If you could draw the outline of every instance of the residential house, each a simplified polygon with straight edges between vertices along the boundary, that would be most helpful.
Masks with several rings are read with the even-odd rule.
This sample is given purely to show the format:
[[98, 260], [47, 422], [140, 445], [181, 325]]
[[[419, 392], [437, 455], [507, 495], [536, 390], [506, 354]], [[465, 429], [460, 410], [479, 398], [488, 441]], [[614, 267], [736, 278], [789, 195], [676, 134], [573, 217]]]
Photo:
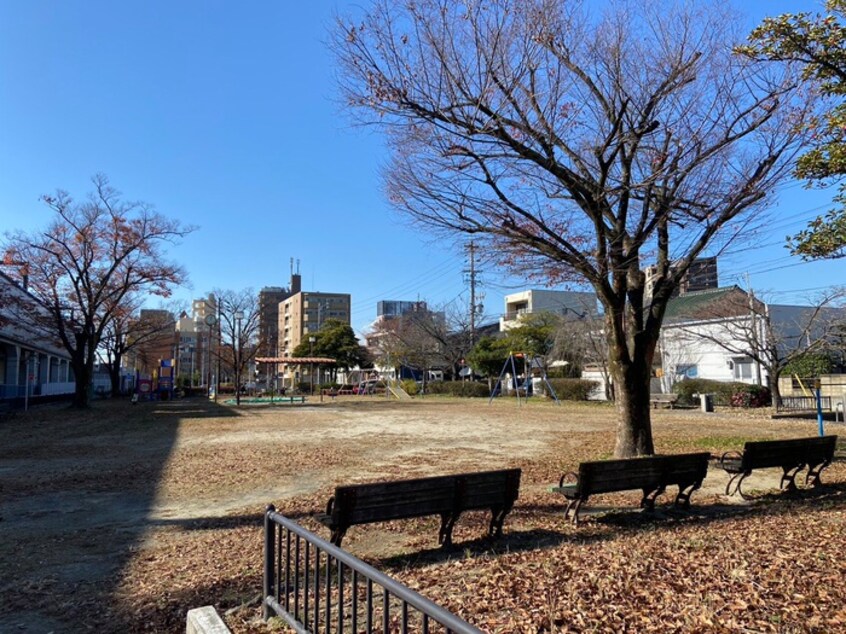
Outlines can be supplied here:
[[672, 299], [667, 306], [660, 340], [661, 389], [668, 392], [676, 381], [694, 378], [741, 382], [766, 386], [770, 384], [769, 370], [790, 355], [822, 344], [837, 323], [843, 323], [840, 309], [764, 303], [736, 286], [689, 293]]

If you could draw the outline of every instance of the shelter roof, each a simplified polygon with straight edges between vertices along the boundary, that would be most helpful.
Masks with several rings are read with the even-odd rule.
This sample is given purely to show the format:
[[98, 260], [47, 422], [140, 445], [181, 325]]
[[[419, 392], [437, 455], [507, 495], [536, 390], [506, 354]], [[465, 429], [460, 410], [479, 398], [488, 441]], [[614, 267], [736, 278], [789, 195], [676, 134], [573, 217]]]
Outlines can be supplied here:
[[322, 357], [257, 357], [255, 360], [260, 363], [275, 363], [293, 365], [317, 364], [324, 365], [334, 364], [338, 361], [334, 358]]

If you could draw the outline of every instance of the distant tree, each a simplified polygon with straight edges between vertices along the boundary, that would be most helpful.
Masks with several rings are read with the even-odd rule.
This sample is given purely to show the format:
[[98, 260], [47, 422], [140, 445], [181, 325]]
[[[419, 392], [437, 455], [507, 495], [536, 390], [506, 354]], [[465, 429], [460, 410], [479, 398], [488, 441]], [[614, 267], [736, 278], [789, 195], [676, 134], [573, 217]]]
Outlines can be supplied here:
[[500, 373], [511, 351], [509, 344], [505, 339], [488, 336], [484, 336], [479, 339], [467, 356], [467, 361], [475, 372], [488, 377], [489, 384], [492, 388], [492, 382]]
[[846, 171], [846, 43], [846, 0], [829, 0], [825, 3], [826, 15], [808, 13], [788, 14], [765, 19], [749, 36], [750, 44], [738, 49], [752, 58], [782, 62], [797, 62], [803, 65], [806, 80], [828, 98], [832, 105], [823, 116], [807, 120], [804, 124], [813, 132], [813, 148], [797, 160], [796, 177], [806, 179], [812, 185], [828, 186], [832, 181], [841, 182], [839, 193], [834, 200], [839, 206], [809, 223], [808, 228], [787, 240], [792, 252], [806, 259], [843, 257], [846, 253], [846, 186], [842, 181]]
[[[790, 65], [772, 65], [734, 54], [731, 47], [741, 40], [733, 15], [683, 2], [612, 3], [601, 16], [588, 12], [586, 4], [553, 0], [421, 0], [411, 3], [371, 0], [364, 15], [339, 22], [333, 41], [344, 95], [363, 121], [383, 128], [394, 154], [386, 172], [388, 197], [397, 208], [428, 229], [451, 235], [468, 233], [509, 269], [554, 283], [564, 279], [590, 282], [604, 310], [609, 372], [613, 376], [620, 418], [614, 454], [628, 456], [654, 453], [648, 387], [665, 306], [692, 262], [710, 247], [728, 245], [766, 207], [801, 148], [814, 101], [798, 89], [799, 76]], [[647, 296], [645, 266], [654, 264], [653, 293]]]
[[256, 356], [258, 349], [257, 344], [260, 315], [257, 297], [253, 289], [248, 288], [241, 291], [216, 289], [212, 292], [216, 298], [218, 312], [220, 341], [215, 354], [225, 369], [231, 372], [234, 377], [236, 404], [240, 406], [241, 388], [248, 378], [246, 371], [249, 365]]
[[129, 353], [139, 350], [149, 344], [156, 344], [172, 335], [175, 325], [174, 310], [151, 311], [142, 316], [140, 309], [143, 299], [137, 296], [133, 301], [128, 298], [124, 306], [114, 312], [113, 318], [104, 329], [99, 348], [100, 357], [108, 369], [111, 383], [112, 395], [118, 395], [120, 391], [120, 372], [124, 359]]
[[332, 381], [336, 379], [338, 369], [348, 370], [357, 366], [361, 368], [372, 367], [372, 361], [366, 349], [359, 342], [350, 324], [336, 318], [329, 318], [324, 321], [320, 329], [314, 335], [316, 341], [312, 345], [307, 339], [301, 342], [293, 351], [293, 357], [306, 357], [310, 356], [323, 357], [335, 359], [335, 363], [331, 368]]
[[69, 354], [76, 385], [72, 406], [84, 408], [89, 406], [95, 359], [102, 340], [112, 321], [126, 311], [127, 302], [138, 295], [168, 297], [174, 287], [187, 281], [187, 274], [182, 267], [165, 259], [164, 247], [191, 232], [192, 228], [183, 226], [179, 221], [157, 213], [147, 203], [123, 201], [104, 175], [97, 175], [93, 179], [95, 189], [85, 202], [76, 202], [64, 190], [41, 198], [54, 213], [54, 218], [46, 229], [30, 234], [19, 232], [9, 234], [3, 247], [5, 261], [25, 262], [29, 275], [29, 290], [46, 309], [46, 317], [40, 320], [45, 336], [58, 337]]
[[409, 311], [402, 315], [379, 322], [371, 333], [369, 339], [374, 345], [374, 355], [381, 365], [396, 368], [402, 366], [421, 371], [423, 378], [423, 389], [424, 393], [429, 369], [451, 367], [451, 356], [446, 349], [449, 338], [444, 313], [427, 309]]
[[518, 325], [507, 330], [504, 338], [509, 348], [513, 351], [544, 358], [552, 352], [555, 343], [557, 334], [563, 325], [563, 320], [558, 316], [550, 312], [540, 312], [526, 315], [520, 318]]
[[834, 371], [835, 365], [831, 353], [817, 352], [809, 352], [796, 357], [786, 364], [783, 371], [786, 376], [795, 375], [802, 379], [813, 378], [817, 378], [824, 374], [828, 374]]

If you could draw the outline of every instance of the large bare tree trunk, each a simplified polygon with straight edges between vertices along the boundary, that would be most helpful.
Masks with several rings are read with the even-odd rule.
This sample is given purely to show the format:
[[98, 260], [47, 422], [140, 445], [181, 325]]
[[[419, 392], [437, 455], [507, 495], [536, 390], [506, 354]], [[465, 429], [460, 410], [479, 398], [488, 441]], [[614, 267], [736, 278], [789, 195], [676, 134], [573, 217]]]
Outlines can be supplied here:
[[651, 361], [637, 358], [627, 364], [614, 364], [618, 369], [614, 374], [617, 407], [619, 414], [614, 455], [621, 458], [654, 454], [651, 426], [650, 407], [650, 391]]
[[81, 409], [87, 409], [90, 405], [90, 390], [93, 373], [86, 363], [72, 358], [71, 365], [74, 373], [75, 383], [75, 390], [73, 398], [71, 402], [71, 407]]

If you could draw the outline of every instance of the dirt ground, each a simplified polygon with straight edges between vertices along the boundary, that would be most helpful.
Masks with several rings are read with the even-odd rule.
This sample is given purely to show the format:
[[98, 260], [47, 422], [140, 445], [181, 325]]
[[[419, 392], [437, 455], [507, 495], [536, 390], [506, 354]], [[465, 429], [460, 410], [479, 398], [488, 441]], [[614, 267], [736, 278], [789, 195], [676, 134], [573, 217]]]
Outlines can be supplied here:
[[[822, 493], [776, 494], [780, 472], [756, 473], [744, 488], [758, 497], [750, 504], [722, 496], [728, 476], [714, 468], [693, 499], [695, 510], [681, 518], [669, 512], [647, 519], [637, 510], [637, 494], [603, 495], [589, 501], [587, 522], [577, 529], [562, 521], [563, 501], [546, 490], [565, 471], [576, 469], [580, 461], [611, 457], [616, 412], [608, 405], [534, 402], [519, 408], [514, 400], [426, 398], [407, 402], [351, 397], [321, 404], [229, 407], [197, 399], [165, 403], [98, 402], [91, 412], [79, 413], [55, 407], [0, 418], [0, 632], [183, 632], [188, 608], [215, 604], [234, 632], [267, 632], [255, 603], [261, 587], [261, 520], [267, 503], [326, 537], [309, 515], [322, 509], [336, 484], [508, 467], [523, 468], [520, 500], [505, 522], [506, 538], [496, 543], [483, 540], [485, 516], [471, 513], [456, 526], [452, 551], [437, 550], [437, 522], [426, 519], [351, 528], [343, 547], [490, 632], [639, 631], [722, 631], [823, 632], [846, 631], [846, 465], [841, 459], [823, 474], [830, 485]], [[816, 421], [768, 418], [765, 414], [725, 410], [706, 415], [694, 410], [656, 410], [652, 416], [657, 452], [737, 450], [749, 439], [815, 435]], [[846, 436], [844, 425], [829, 425], [829, 431]]]

